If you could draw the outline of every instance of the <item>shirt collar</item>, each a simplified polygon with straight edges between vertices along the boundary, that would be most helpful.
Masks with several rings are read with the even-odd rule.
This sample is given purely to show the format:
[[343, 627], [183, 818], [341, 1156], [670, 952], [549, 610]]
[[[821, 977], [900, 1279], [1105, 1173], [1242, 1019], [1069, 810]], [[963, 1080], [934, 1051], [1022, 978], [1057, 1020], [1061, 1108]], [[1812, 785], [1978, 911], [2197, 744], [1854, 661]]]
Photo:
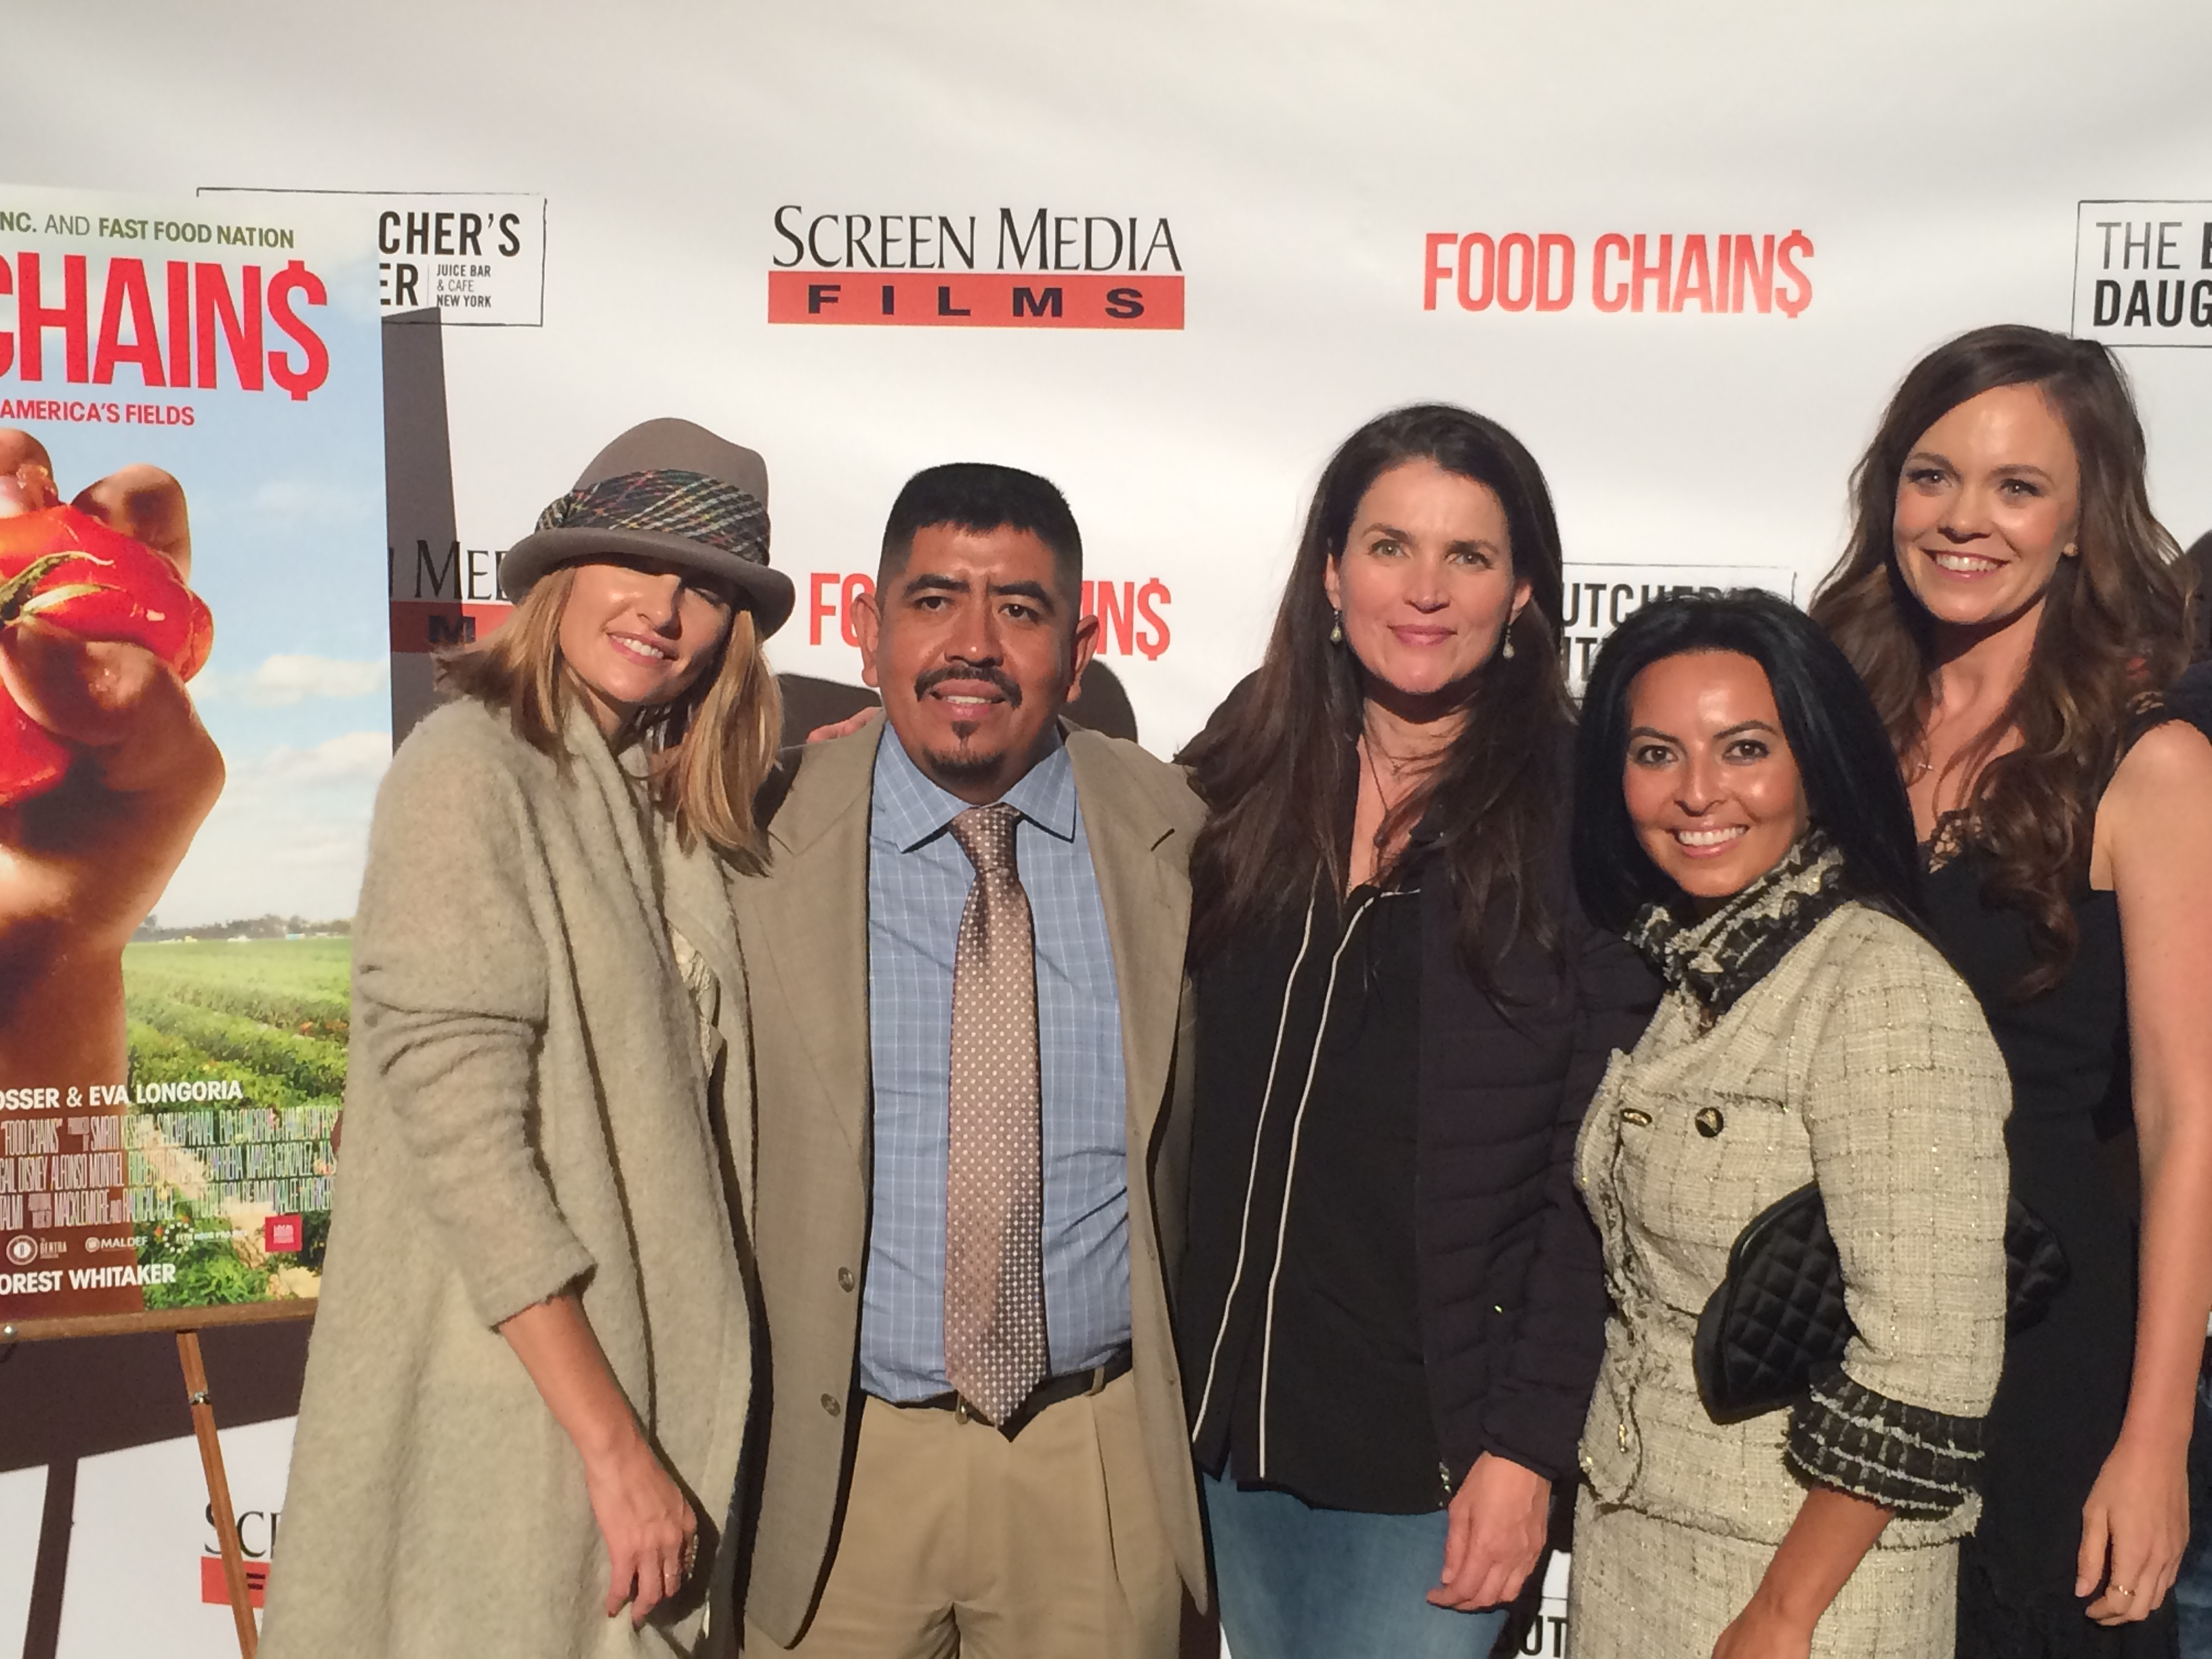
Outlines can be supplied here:
[[[872, 812], [876, 828], [902, 851], [909, 851], [943, 831], [954, 817], [971, 805], [942, 788], [920, 770], [895, 732], [887, 731], [879, 744], [874, 779]], [[1001, 797], [1030, 822], [1063, 842], [1073, 842], [1076, 832], [1077, 794], [1069, 752], [1055, 734], [1051, 750]]]

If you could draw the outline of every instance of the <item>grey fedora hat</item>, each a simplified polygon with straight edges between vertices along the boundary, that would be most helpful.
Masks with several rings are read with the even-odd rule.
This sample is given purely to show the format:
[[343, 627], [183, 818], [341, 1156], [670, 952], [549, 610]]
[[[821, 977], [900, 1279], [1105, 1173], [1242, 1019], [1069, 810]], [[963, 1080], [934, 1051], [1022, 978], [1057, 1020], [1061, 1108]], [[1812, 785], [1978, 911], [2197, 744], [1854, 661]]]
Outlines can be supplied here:
[[788, 577], [769, 568], [767, 469], [761, 457], [686, 420], [663, 417], [636, 425], [606, 446], [583, 471], [571, 491], [545, 507], [534, 531], [509, 550], [500, 566], [501, 586], [510, 599], [519, 601], [542, 576], [560, 564], [612, 555], [665, 561], [732, 583], [751, 611], [763, 636], [774, 633], [790, 616], [795, 595]]

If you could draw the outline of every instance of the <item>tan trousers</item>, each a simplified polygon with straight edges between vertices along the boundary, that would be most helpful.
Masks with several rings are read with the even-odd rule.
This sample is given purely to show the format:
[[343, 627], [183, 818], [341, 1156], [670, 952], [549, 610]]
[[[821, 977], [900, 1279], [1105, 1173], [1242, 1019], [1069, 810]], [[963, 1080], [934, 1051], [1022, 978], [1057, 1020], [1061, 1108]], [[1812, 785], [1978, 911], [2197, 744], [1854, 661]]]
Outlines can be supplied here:
[[1144, 1462], [1133, 1378], [1125, 1374], [1099, 1392], [1050, 1407], [1010, 1442], [993, 1428], [942, 1410], [903, 1408], [866, 1398], [844, 1522], [819, 1608], [795, 1650], [783, 1650], [748, 1625], [744, 1652], [754, 1656], [790, 1651], [811, 1659], [1176, 1659], [1184, 1596]]

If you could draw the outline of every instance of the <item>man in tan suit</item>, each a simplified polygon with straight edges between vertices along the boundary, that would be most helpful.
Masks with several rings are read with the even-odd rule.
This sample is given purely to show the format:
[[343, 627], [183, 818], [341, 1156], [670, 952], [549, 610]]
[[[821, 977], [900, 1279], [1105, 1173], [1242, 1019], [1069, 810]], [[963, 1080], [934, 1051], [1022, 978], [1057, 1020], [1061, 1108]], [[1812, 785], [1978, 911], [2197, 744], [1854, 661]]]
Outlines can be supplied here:
[[769, 817], [772, 872], [736, 893], [750, 982], [758, 1118], [757, 1249], [772, 1384], [744, 1605], [746, 1651], [847, 1659], [919, 1656], [1174, 1656], [1188, 1607], [1206, 1606], [1206, 1565], [1167, 1297], [1182, 1241], [1188, 1057], [1183, 974], [1190, 846], [1203, 812], [1178, 772], [1131, 744], [1062, 725], [1095, 644], [1097, 623], [1079, 617], [1080, 538], [1060, 493], [1043, 479], [1005, 467], [957, 465], [918, 474], [892, 507], [874, 601], [860, 608], [866, 678], [882, 691], [887, 720], [793, 755]]

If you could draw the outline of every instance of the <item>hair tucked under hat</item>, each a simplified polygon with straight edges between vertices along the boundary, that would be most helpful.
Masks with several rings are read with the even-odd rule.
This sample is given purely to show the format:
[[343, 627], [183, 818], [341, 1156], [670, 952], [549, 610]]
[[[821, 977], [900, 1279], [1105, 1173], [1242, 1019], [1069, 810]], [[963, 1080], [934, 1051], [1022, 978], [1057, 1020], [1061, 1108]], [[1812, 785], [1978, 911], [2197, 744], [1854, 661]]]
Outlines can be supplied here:
[[649, 750], [648, 788], [657, 808], [671, 816], [683, 841], [705, 840], [744, 871], [761, 869], [762, 844], [754, 799], [775, 761], [781, 728], [781, 692], [760, 645], [789, 614], [793, 597], [788, 578], [768, 568], [767, 470], [759, 456], [686, 421], [666, 419], [642, 422], [609, 444], [501, 562], [501, 585], [517, 605], [490, 637], [439, 655], [439, 687], [505, 709], [518, 737], [566, 766], [565, 728], [577, 691], [560, 650], [559, 629], [577, 563], [647, 562], [674, 565], [736, 591], [728, 632], [709, 664], [682, 696], [641, 711], [633, 736]]
[[499, 568], [502, 590], [519, 603], [544, 576], [564, 563], [605, 556], [655, 560], [699, 573], [727, 588], [754, 616], [763, 639], [780, 628], [793, 609], [794, 593], [789, 578], [769, 567], [768, 474], [762, 457], [690, 422], [665, 417], [635, 426], [602, 449], [567, 492], [544, 509], [534, 530], [506, 553]]

